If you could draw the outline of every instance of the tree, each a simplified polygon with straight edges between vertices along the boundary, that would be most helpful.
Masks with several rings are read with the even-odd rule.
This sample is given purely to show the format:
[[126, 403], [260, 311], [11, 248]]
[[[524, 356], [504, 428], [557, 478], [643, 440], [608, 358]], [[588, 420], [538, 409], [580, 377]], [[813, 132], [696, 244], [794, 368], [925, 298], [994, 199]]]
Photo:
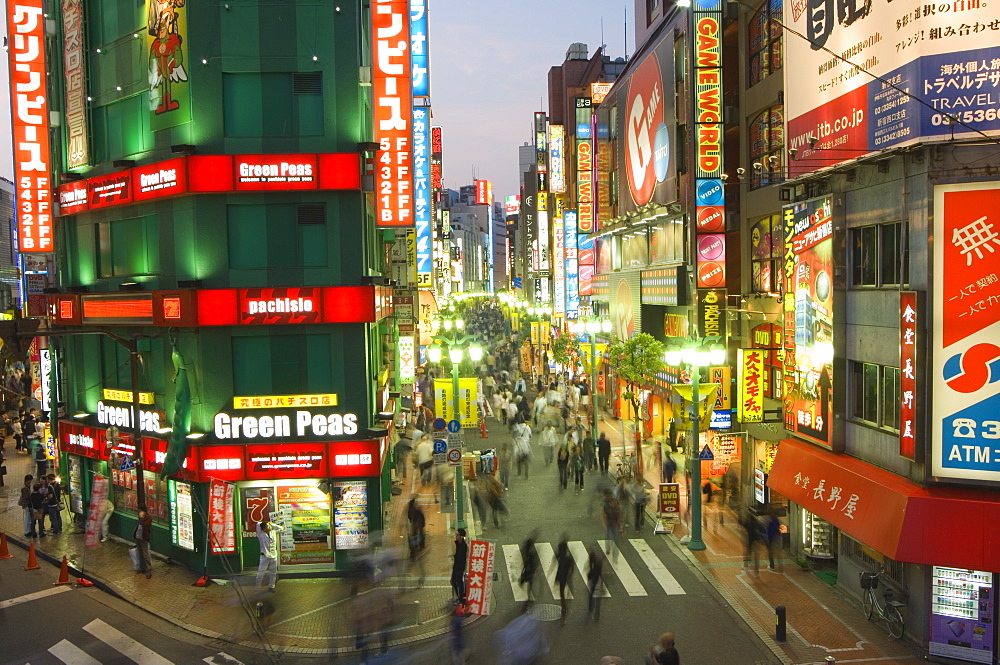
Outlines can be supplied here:
[[564, 367], [576, 367], [580, 354], [579, 343], [574, 335], [564, 333], [557, 336], [552, 344], [552, 354], [555, 361], [560, 365]]
[[650, 384], [654, 376], [663, 370], [664, 363], [663, 358], [664, 348], [663, 344], [647, 333], [639, 333], [625, 340], [614, 339], [607, 352], [610, 364], [617, 377], [625, 383], [625, 390], [622, 395], [632, 406], [635, 423], [635, 446], [636, 460], [641, 471], [641, 436], [640, 391], [643, 386]]

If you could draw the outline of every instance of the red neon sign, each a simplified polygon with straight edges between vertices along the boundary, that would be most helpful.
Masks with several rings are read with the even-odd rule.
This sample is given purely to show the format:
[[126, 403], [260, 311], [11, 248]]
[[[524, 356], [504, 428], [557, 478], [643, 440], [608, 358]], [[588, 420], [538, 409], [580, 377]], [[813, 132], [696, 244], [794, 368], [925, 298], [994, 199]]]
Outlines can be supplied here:
[[239, 294], [240, 310], [240, 325], [261, 325], [307, 323], [317, 323], [322, 313], [322, 289], [311, 287], [293, 287], [291, 288], [265, 288], [241, 290]]
[[375, 0], [371, 13], [373, 54], [374, 128], [375, 139], [379, 144], [375, 162], [376, 194], [376, 225], [383, 227], [413, 226], [412, 165], [411, 131], [412, 127], [409, 16], [409, 3], [405, 0]]
[[912, 460], [916, 459], [916, 443], [915, 439], [917, 419], [916, 415], [917, 375], [917, 321], [919, 312], [916, 291], [900, 291], [900, 440], [900, 455]]
[[187, 161], [182, 157], [158, 163], [132, 169], [133, 190], [132, 195], [136, 201], [165, 197], [188, 192], [187, 171]]
[[235, 189], [240, 190], [256, 191], [274, 189], [276, 185], [284, 189], [316, 189], [317, 185], [318, 171], [316, 155], [283, 154], [285, 155], [240, 155], [235, 158]]

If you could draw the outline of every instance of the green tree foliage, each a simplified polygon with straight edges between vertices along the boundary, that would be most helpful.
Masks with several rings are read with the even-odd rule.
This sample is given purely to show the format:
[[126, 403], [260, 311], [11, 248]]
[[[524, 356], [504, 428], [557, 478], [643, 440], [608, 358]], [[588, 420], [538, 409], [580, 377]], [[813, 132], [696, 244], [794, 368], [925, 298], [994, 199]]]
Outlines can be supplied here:
[[566, 334], [561, 334], [555, 338], [552, 344], [552, 353], [553, 357], [558, 364], [564, 367], [575, 367], [580, 357], [580, 349], [578, 341], [574, 335]]
[[664, 363], [663, 359], [664, 347], [662, 343], [647, 333], [639, 333], [628, 339], [624, 340], [615, 339], [609, 347], [607, 353], [610, 364], [614, 372], [626, 385], [622, 396], [631, 404], [635, 418], [637, 437], [641, 431], [640, 398], [640, 389], [651, 382], [653, 377], [663, 369]]

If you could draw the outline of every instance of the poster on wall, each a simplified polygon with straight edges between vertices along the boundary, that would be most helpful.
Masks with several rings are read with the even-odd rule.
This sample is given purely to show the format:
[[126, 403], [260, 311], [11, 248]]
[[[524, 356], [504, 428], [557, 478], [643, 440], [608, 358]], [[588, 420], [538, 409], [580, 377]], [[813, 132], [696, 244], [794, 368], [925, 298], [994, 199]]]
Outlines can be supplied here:
[[210, 553], [216, 554], [232, 553], [236, 551], [235, 540], [235, 526], [233, 504], [234, 485], [213, 478], [210, 483], [209, 490], [209, 533]]
[[280, 533], [280, 564], [332, 563], [334, 559], [331, 538], [330, 497], [312, 485], [277, 486], [277, 520], [273, 516], [271, 520], [279, 522], [284, 528]]
[[108, 479], [97, 474], [94, 478], [92, 485], [89, 510], [86, 523], [84, 544], [86, 549], [94, 549], [98, 547], [101, 534], [101, 525], [106, 507], [106, 502], [108, 495]]
[[786, 331], [785, 405], [786, 425], [800, 437], [825, 446], [831, 446], [833, 363], [832, 229], [831, 198], [826, 196], [786, 206], [783, 210], [786, 240], [785, 251], [785, 275], [786, 283], [784, 307]]
[[187, 40], [187, 8], [184, 3], [173, 0], [147, 0], [147, 42], [150, 127], [154, 132], [190, 121], [190, 94], [187, 70], [189, 66]]
[[362, 480], [356, 481], [340, 481], [333, 483], [334, 523], [335, 545], [337, 550], [365, 548], [368, 544], [369, 538], [368, 515], [367, 488], [366, 482]]
[[933, 391], [931, 429], [932, 475], [939, 479], [951, 479], [969, 482], [1000, 482], [1000, 459], [997, 442], [1000, 437], [1000, 280], [1000, 213], [1000, 182], [980, 182], [935, 187], [933, 331], [931, 349], [933, 372]]
[[168, 498], [170, 506], [170, 524], [171, 540], [174, 545], [190, 551], [194, 551], [194, 531], [193, 508], [190, 483], [168, 479]]
[[641, 289], [640, 272], [624, 273], [614, 273], [608, 276], [610, 308], [613, 334], [620, 339], [628, 339], [636, 333], [641, 332]]

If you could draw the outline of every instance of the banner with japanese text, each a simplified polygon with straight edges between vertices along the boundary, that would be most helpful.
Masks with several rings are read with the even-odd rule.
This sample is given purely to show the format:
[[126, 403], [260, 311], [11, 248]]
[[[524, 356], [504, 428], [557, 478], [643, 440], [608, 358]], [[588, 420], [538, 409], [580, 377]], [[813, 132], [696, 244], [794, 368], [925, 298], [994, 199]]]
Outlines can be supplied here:
[[492, 582], [494, 569], [495, 549], [495, 542], [473, 540], [469, 544], [469, 554], [467, 568], [467, 585], [466, 590], [467, 610], [470, 614], [485, 615], [490, 614], [492, 595]]
[[740, 422], [763, 422], [764, 373], [763, 350], [759, 349], [739, 349], [739, 365], [740, 369], [738, 414]]
[[465, 429], [479, 427], [478, 396], [477, 378], [458, 378], [458, 414], [455, 413], [453, 391], [453, 380], [449, 378], [435, 378], [434, 383], [435, 415], [448, 421], [457, 418]]
[[95, 476], [91, 492], [91, 499], [86, 523], [85, 538], [85, 549], [94, 549], [98, 547], [101, 536], [101, 526], [106, 508], [106, 502], [108, 494], [108, 486], [107, 477]]
[[210, 550], [212, 554], [227, 554], [236, 552], [235, 522], [233, 502], [234, 490], [234, 484], [212, 478], [209, 488], [209, 514]]

